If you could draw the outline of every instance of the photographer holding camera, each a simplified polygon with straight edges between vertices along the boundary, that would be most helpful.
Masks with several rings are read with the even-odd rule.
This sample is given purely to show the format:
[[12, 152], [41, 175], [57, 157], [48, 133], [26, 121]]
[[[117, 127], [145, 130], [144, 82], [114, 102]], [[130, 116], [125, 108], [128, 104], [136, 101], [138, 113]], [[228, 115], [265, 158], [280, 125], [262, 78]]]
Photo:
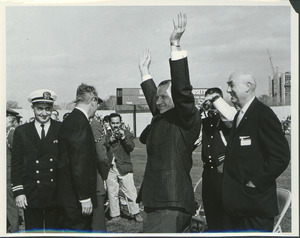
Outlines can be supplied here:
[[139, 205], [135, 202], [137, 197], [137, 193], [133, 178], [133, 166], [131, 162], [130, 156], [130, 152], [134, 150], [135, 145], [133, 141], [133, 136], [126, 128], [122, 127], [121, 117], [122, 116], [116, 113], [112, 113], [109, 117], [111, 131], [108, 131], [107, 137], [108, 141], [108, 156], [110, 163], [110, 167], [107, 179], [107, 187], [109, 200], [111, 221], [116, 221], [120, 219], [119, 192], [119, 188], [127, 198], [128, 204], [128, 208], [129, 212], [134, 218], [136, 222], [142, 222], [143, 220], [139, 213]]
[[202, 115], [202, 150], [203, 172], [202, 177], [203, 181], [202, 190], [202, 196], [206, 218], [209, 231], [219, 231], [224, 230], [228, 219], [224, 214], [221, 197], [221, 193], [223, 166], [228, 137], [230, 133], [232, 122], [236, 113], [236, 109], [228, 105], [223, 99], [223, 95], [221, 89], [215, 87], [208, 89], [205, 93], [205, 98], [200, 106], [200, 112]]

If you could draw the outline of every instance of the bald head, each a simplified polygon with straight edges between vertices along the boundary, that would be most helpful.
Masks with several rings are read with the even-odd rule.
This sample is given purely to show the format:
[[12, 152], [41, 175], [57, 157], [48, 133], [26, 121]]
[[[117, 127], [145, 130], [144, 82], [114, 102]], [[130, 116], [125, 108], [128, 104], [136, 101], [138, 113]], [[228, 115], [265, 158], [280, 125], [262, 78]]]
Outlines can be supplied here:
[[255, 96], [256, 83], [255, 79], [252, 75], [248, 73], [234, 72], [229, 78], [227, 82], [228, 86], [227, 88], [227, 92], [231, 95], [231, 101], [236, 105], [241, 108], [249, 101]]

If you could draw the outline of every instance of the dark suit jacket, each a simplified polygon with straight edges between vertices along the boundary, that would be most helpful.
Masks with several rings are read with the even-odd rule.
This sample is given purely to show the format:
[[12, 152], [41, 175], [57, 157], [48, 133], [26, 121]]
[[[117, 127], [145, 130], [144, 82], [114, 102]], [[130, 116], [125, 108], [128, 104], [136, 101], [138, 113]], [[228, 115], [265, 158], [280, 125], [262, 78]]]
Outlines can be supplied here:
[[50, 207], [56, 205], [56, 194], [57, 176], [56, 178], [57, 168], [56, 166], [58, 157], [58, 133], [61, 123], [51, 119], [51, 124], [47, 134], [43, 142], [40, 138], [33, 122], [18, 126], [15, 131], [14, 135], [12, 153], [12, 186], [14, 197], [25, 193], [28, 203], [28, 207], [35, 208]]
[[66, 207], [81, 208], [79, 200], [83, 200], [91, 198], [94, 209], [96, 206], [96, 193], [97, 171], [97, 156], [93, 134], [88, 120], [84, 114], [79, 110], [75, 108], [67, 118], [63, 122], [59, 134], [59, 150], [60, 154], [58, 162], [58, 192], [60, 204]]
[[[230, 139], [227, 148], [224, 168], [223, 185], [223, 202], [225, 211], [232, 216], [250, 216], [273, 217], [278, 214], [276, 191], [276, 178], [285, 170], [289, 163], [290, 157], [290, 152], [288, 143], [282, 131], [280, 122], [272, 110], [255, 98], [246, 112], [238, 127], [235, 129], [236, 119], [235, 119]], [[245, 186], [248, 181], [252, 181], [256, 188], [250, 188]]]
[[191, 214], [195, 213], [195, 202], [190, 172], [192, 164], [192, 152], [194, 147], [194, 143], [198, 138], [200, 130], [201, 122], [197, 108], [195, 107], [194, 98], [189, 78], [187, 58], [175, 61], [170, 61], [172, 84], [171, 90], [175, 107], [167, 112], [160, 114], [156, 106], [156, 93], [157, 89], [152, 79], [145, 81], [141, 85], [147, 101], [153, 115], [152, 121], [142, 133], [140, 137], [140, 141], [146, 144], [148, 158], [145, 171], [143, 185], [140, 191], [140, 196], [145, 207], [159, 208], [174, 207], [182, 209]]

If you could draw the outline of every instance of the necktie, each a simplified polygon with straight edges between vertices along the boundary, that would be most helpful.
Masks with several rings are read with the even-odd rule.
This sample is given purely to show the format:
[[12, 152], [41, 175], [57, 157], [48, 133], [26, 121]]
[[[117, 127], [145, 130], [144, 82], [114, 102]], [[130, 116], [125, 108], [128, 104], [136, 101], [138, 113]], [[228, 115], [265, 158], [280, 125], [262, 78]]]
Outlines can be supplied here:
[[237, 128], [239, 124], [242, 119], [244, 113], [241, 109], [239, 112], [239, 114], [237, 118], [236, 126]]
[[44, 124], [41, 124], [42, 129], [41, 132], [41, 138], [42, 140], [46, 137], [45, 136]]

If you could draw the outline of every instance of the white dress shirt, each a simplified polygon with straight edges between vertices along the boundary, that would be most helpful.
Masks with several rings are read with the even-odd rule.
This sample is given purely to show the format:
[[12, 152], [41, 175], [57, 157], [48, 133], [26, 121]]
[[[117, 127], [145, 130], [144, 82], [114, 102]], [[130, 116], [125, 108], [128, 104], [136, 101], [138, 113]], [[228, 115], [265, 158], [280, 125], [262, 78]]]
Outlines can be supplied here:
[[[40, 138], [41, 140], [42, 126], [41, 128], [42, 123], [38, 122], [35, 118], [35, 120], [34, 124]], [[49, 122], [52, 120], [50, 120], [47, 122], [42, 124], [44, 125], [45, 137], [46, 137], [48, 131], [51, 123]]]
[[251, 101], [250, 99], [239, 112], [237, 119], [236, 126], [237, 128], [239, 124], [247, 110], [253, 101], [255, 97], [255, 95], [252, 99], [251, 97]]

